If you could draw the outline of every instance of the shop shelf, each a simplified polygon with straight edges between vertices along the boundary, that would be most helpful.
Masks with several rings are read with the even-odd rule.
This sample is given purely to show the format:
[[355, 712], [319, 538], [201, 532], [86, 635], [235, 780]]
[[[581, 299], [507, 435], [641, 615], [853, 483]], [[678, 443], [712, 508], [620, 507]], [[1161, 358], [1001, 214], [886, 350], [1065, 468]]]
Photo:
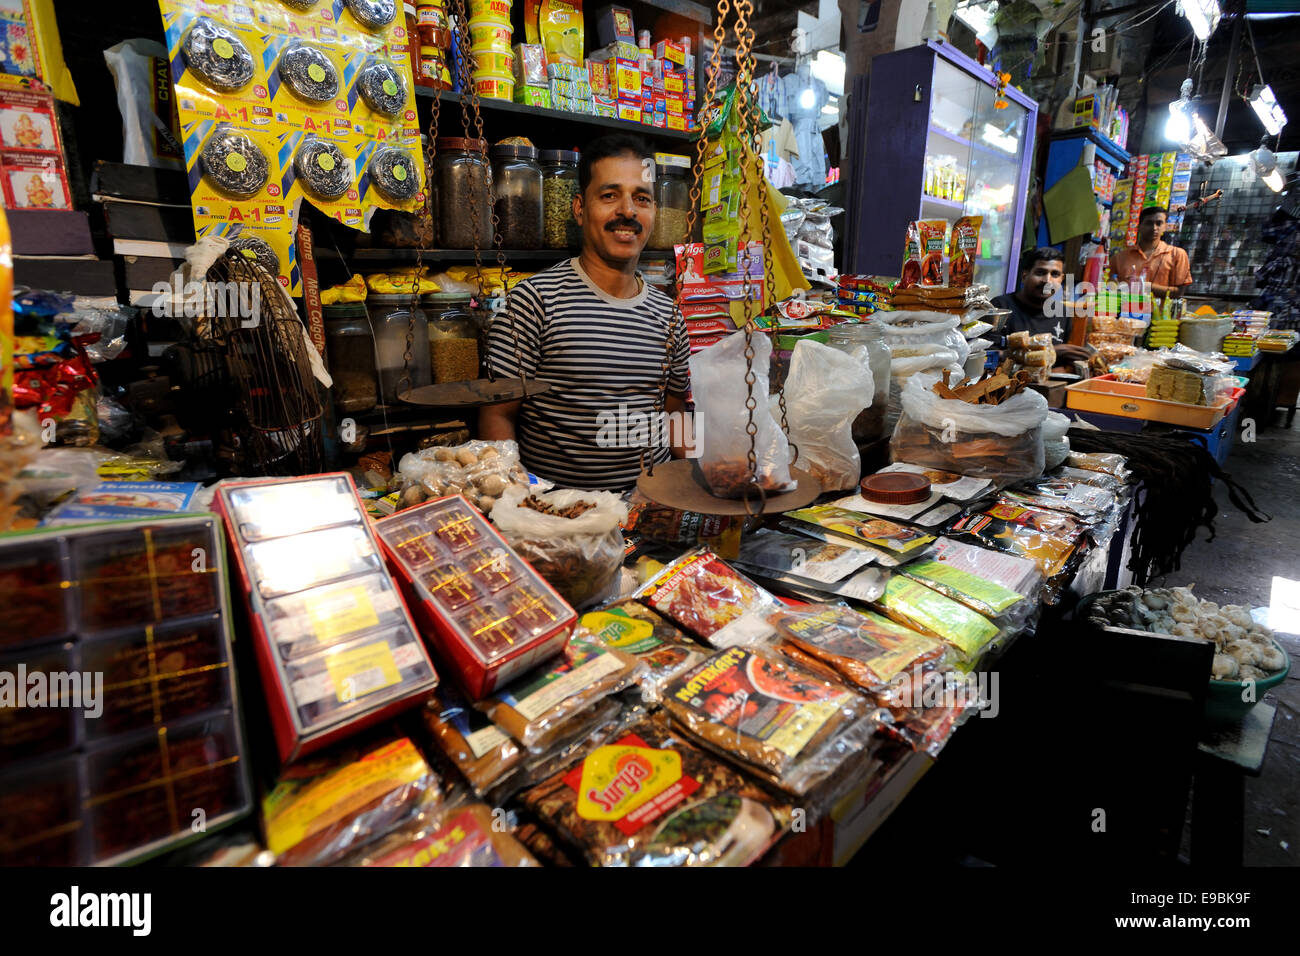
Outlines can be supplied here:
[[931, 196], [927, 194], [922, 194], [922, 207], [927, 205], [947, 210], [951, 210], [959, 213], [966, 207], [964, 202], [942, 199], [938, 197]]
[[[524, 115], [551, 126], [556, 122], [632, 132], [657, 140], [672, 140], [684, 143], [694, 140], [697, 133], [689, 131], [683, 132], [665, 129], [619, 119], [582, 114], [527, 105], [495, 98], [481, 97], [479, 103], [484, 114], [514, 114], [509, 121], [516, 122]], [[441, 91], [442, 104], [465, 104], [467, 99], [464, 95], [448, 91]], [[432, 100], [436, 92], [432, 88], [416, 85], [416, 94], [420, 99]], [[462, 135], [458, 121], [450, 126], [457, 131], [445, 135]], [[697, 89], [697, 98], [701, 93]]]
[[[415, 262], [418, 250], [411, 248], [393, 248], [361, 247], [351, 253], [350, 258], [358, 262], [374, 263], [385, 262], [404, 263]], [[537, 249], [533, 250], [502, 249], [502, 253], [508, 263], [519, 261], [554, 262], [570, 258], [578, 254], [576, 250]], [[474, 250], [434, 250], [425, 249], [422, 258], [426, 261], [461, 262], [474, 262]], [[642, 250], [641, 259], [657, 259], [668, 258], [673, 255], [672, 250]], [[485, 267], [496, 267], [496, 249], [481, 250], [480, 255]]]

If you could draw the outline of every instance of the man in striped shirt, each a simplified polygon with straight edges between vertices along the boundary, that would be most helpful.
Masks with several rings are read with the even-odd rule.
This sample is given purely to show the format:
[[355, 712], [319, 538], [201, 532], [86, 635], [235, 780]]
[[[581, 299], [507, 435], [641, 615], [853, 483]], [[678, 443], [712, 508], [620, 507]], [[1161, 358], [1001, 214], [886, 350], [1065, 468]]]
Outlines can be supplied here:
[[564, 487], [620, 491], [633, 487], [639, 474], [642, 446], [656, 463], [684, 454], [682, 433], [653, 419], [655, 402], [664, 383], [664, 362], [669, 362], [664, 406], [669, 421], [683, 419], [689, 372], [689, 348], [685, 325], [667, 296], [649, 287], [637, 269], [639, 255], [655, 225], [654, 156], [641, 138], [617, 133], [594, 141], [583, 152], [579, 166], [579, 193], [573, 199], [573, 213], [584, 235], [581, 253], [519, 283], [509, 294], [505, 312], [492, 324], [488, 356], [496, 373], [517, 378], [521, 361], [526, 378], [550, 382], [550, 390], [529, 400], [484, 408], [479, 415], [479, 435], [486, 440], [517, 439], [527, 469]]

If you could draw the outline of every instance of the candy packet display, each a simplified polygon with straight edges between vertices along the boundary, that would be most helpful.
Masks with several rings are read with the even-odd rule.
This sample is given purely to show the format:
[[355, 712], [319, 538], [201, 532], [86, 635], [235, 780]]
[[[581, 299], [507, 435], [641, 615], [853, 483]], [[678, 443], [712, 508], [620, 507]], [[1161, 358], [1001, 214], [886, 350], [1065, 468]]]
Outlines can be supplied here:
[[999, 627], [982, 615], [910, 578], [899, 574], [890, 578], [884, 594], [875, 605], [894, 621], [938, 638], [954, 648], [966, 662], [973, 663], [1001, 632]]
[[765, 620], [765, 614], [780, 604], [773, 596], [730, 567], [710, 551], [699, 549], [671, 562], [636, 593], [637, 599], [666, 617], [697, 639], [715, 647], [726, 647], [766, 640], [772, 636], [772, 630]]
[[862, 749], [874, 728], [867, 716], [872, 708], [866, 700], [839, 683], [828, 681], [790, 662], [773, 648], [733, 647], [717, 653], [668, 684], [664, 692], [664, 708], [683, 731], [791, 794], [804, 794], [836, 771], [845, 760]]
[[745, 866], [757, 860], [791, 824], [791, 808], [717, 758], [699, 749], [660, 717], [639, 722], [568, 769], [558, 772], [520, 795], [520, 801], [566, 845], [573, 848], [588, 864], [598, 866]]

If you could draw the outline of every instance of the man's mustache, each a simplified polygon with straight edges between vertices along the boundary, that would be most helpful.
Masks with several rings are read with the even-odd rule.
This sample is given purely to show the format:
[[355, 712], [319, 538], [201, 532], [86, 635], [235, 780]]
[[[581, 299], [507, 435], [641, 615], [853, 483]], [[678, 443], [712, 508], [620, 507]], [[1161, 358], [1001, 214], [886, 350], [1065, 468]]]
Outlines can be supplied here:
[[604, 228], [607, 231], [628, 230], [638, 234], [642, 231], [642, 227], [640, 223], [634, 220], [623, 218], [609, 221]]

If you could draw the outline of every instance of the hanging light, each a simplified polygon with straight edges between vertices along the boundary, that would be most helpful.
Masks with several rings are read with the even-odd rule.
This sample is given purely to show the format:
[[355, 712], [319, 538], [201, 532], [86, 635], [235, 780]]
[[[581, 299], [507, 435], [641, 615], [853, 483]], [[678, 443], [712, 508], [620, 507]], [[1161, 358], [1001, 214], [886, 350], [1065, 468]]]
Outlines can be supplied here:
[[1248, 101], [1267, 131], [1269, 135], [1278, 136], [1287, 123], [1287, 117], [1277, 101], [1270, 85], [1262, 85], [1254, 88]]
[[1190, 116], [1191, 108], [1190, 98], [1193, 86], [1192, 81], [1188, 77], [1181, 86], [1179, 98], [1168, 105], [1170, 115], [1165, 127], [1165, 138], [1180, 145], [1187, 143], [1191, 138], [1193, 130]]
[[1221, 17], [1221, 9], [1219, 0], [1180, 0], [1180, 11], [1187, 20], [1192, 28], [1197, 40], [1204, 42], [1211, 36], [1218, 25]]
[[1275, 154], [1262, 143], [1257, 149], [1250, 154], [1250, 165], [1257, 176], [1274, 192], [1280, 192], [1283, 188], [1285, 183], [1284, 176], [1278, 168]]

